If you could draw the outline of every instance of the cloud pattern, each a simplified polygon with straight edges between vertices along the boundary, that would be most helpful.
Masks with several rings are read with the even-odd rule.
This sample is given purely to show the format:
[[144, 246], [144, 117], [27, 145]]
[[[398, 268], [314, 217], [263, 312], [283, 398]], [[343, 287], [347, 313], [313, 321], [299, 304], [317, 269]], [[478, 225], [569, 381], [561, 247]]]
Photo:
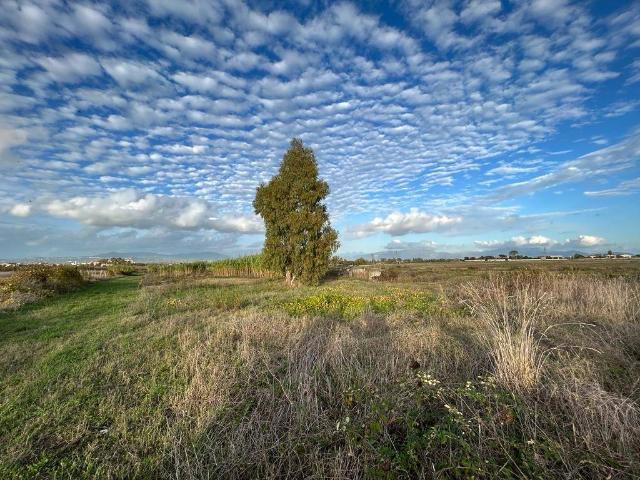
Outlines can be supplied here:
[[[56, 250], [71, 228], [75, 239], [90, 234], [106, 245], [119, 245], [112, 235], [119, 228], [140, 239], [150, 232], [167, 239], [159, 248], [198, 248], [210, 241], [240, 251], [258, 243], [261, 226], [250, 208], [256, 185], [273, 175], [291, 136], [300, 136], [317, 151], [321, 175], [330, 182], [329, 211], [346, 240], [343, 249], [382, 248], [391, 236], [409, 236], [408, 242], [426, 242], [417, 235], [454, 236], [472, 246], [478, 237], [558, 235], [560, 229], [531, 232], [530, 215], [542, 215], [565, 203], [585, 211], [638, 194], [638, 95], [628, 86], [637, 83], [640, 9], [634, 1], [607, 9], [562, 0], [488, 1], [407, 1], [364, 8], [346, 1], [323, 6], [301, 2], [275, 7], [224, 0], [202, 1], [63, 2], [55, 0], [24, 2], [7, 0], [0, 21], [0, 167], [4, 172], [0, 191], [0, 242], [9, 245], [20, 231], [25, 246], [45, 222], [50, 234], [36, 246]], [[586, 216], [571, 226], [573, 235], [602, 234], [598, 221]], [[637, 230], [622, 227], [611, 234], [621, 243], [639, 234]]]

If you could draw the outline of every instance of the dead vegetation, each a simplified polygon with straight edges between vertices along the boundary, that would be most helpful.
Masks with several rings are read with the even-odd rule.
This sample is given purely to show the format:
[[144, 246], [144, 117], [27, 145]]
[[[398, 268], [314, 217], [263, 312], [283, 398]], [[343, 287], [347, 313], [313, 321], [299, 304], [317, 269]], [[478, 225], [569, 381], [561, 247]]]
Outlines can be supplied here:
[[[498, 274], [421, 296], [415, 286], [342, 280], [314, 289], [291, 291], [276, 281], [241, 281], [204, 279], [146, 283], [132, 298], [112, 326], [119, 332], [94, 366], [74, 374], [103, 382], [99, 411], [74, 411], [71, 422], [27, 421], [4, 431], [0, 462], [10, 474], [47, 457], [35, 471], [42, 479], [53, 475], [115, 477], [235, 478], [634, 478], [640, 475], [640, 383], [640, 304], [639, 285], [635, 279], [602, 276], [523, 272]], [[383, 305], [394, 292], [412, 299], [430, 298], [429, 308], [412, 308], [376, 309], [366, 308], [354, 317], [331, 304]], [[46, 431], [50, 437], [83, 439], [65, 450], [33, 442]], [[93, 414], [109, 425], [101, 435], [89, 428]], [[291, 315], [286, 308], [294, 301], [309, 306], [302, 315]], [[12, 411], [7, 401], [0, 408], [0, 420]], [[64, 410], [66, 406], [43, 404], [39, 408]], [[13, 362], [21, 353], [13, 349]]]

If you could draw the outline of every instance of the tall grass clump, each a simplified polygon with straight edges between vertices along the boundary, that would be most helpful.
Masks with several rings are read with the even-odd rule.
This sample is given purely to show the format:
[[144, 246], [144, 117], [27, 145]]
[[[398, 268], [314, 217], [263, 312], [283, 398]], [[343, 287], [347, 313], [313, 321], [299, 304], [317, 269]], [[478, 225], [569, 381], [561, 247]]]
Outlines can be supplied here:
[[148, 265], [147, 269], [149, 273], [171, 278], [190, 277], [200, 275], [205, 273], [207, 268], [207, 262], [203, 261], [199, 261], [195, 262], [168, 263], [164, 264], [152, 264]]
[[224, 259], [210, 262], [202, 261], [167, 264], [153, 264], [148, 267], [149, 272], [155, 274], [165, 277], [174, 278], [189, 277], [207, 275], [223, 277], [276, 278], [277, 274], [267, 268], [261, 255], [251, 255], [236, 258]]
[[208, 267], [208, 271], [212, 273], [216, 276], [231, 277], [271, 278], [278, 276], [277, 274], [266, 267], [263, 256], [258, 254], [229, 259], [223, 259], [209, 263]]
[[486, 328], [487, 341], [490, 347], [497, 380], [517, 391], [530, 391], [538, 384], [546, 352], [540, 346], [541, 335], [537, 335], [537, 327], [548, 303], [548, 295], [522, 276], [517, 276], [513, 278], [495, 277], [483, 284], [468, 285], [466, 289], [467, 305], [471, 311]]
[[572, 318], [579, 314], [591, 320], [603, 320], [611, 323], [620, 324], [637, 322], [640, 318], [640, 283], [621, 277], [603, 278], [592, 275], [546, 275], [545, 288], [549, 291], [554, 292], [554, 314], [568, 318]]

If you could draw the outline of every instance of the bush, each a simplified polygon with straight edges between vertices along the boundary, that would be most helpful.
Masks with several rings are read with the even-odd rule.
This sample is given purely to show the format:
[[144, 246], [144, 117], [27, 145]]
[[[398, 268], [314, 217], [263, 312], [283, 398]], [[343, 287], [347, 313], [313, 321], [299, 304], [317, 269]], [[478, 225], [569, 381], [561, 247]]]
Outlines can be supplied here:
[[379, 278], [380, 281], [397, 281], [400, 275], [400, 270], [401, 269], [392, 267], [390, 268], [385, 268], [382, 272], [380, 277]]
[[543, 478], [546, 464], [554, 453], [545, 443], [533, 440], [526, 428], [527, 413], [518, 397], [497, 385], [493, 377], [480, 377], [465, 384], [442, 383], [423, 369], [403, 376], [381, 389], [364, 388], [347, 390], [342, 396], [343, 411], [347, 410], [347, 416], [337, 419], [336, 430], [351, 451], [360, 457], [367, 458], [366, 476], [372, 478], [443, 478]]
[[12, 306], [17, 306], [28, 301], [33, 301], [57, 293], [67, 292], [78, 288], [84, 284], [84, 280], [77, 267], [64, 266], [32, 265], [18, 269], [12, 276], [0, 285], [0, 303]]
[[135, 273], [135, 269], [132, 265], [125, 263], [118, 263], [114, 264], [108, 265], [107, 270], [109, 276], [127, 275], [132, 275]]

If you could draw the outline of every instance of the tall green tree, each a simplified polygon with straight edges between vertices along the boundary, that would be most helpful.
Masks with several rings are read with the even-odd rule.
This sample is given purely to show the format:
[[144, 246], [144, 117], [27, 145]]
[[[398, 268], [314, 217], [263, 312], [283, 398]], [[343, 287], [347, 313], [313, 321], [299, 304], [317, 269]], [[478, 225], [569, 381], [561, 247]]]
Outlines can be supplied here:
[[313, 150], [304, 146], [302, 140], [294, 138], [284, 156], [278, 172], [268, 183], [258, 186], [253, 204], [256, 213], [263, 217], [266, 228], [266, 235], [263, 253], [266, 262], [269, 267], [283, 274], [287, 283], [292, 286], [298, 282], [306, 284], [317, 284], [328, 271], [331, 256], [339, 246], [337, 232], [331, 227], [326, 207], [322, 202], [329, 193], [329, 188], [326, 182], [318, 178], [317, 164]]

